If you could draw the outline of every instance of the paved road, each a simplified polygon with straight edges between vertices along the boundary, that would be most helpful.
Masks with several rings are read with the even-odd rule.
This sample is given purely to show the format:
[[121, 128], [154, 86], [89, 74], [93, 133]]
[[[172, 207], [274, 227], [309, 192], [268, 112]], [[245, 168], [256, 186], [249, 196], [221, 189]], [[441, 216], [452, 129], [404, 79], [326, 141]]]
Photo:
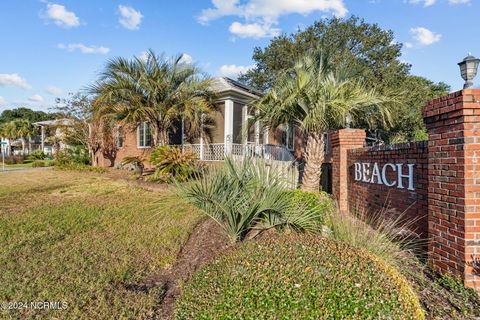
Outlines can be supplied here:
[[28, 168], [10, 168], [6, 167], [5, 170], [2, 170], [1, 164], [0, 166], [0, 173], [4, 173], [16, 171], [23, 171], [40, 170], [44, 170], [51, 169], [54, 167], [46, 167]]

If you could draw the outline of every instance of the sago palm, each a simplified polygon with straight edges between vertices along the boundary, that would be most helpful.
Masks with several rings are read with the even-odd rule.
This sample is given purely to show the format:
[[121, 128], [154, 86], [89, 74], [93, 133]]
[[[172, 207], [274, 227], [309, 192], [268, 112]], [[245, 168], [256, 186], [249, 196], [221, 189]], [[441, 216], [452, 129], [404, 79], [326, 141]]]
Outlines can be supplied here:
[[211, 89], [211, 80], [203, 76], [194, 65], [183, 63], [180, 55], [170, 59], [156, 55], [151, 49], [147, 54], [145, 59], [135, 58], [131, 60], [119, 57], [112, 60], [108, 63], [97, 82], [89, 88], [90, 92], [97, 96], [98, 105], [105, 106], [99, 111], [103, 114], [111, 114], [123, 124], [135, 124], [141, 121], [148, 121], [153, 131], [153, 139], [154, 145], [159, 146], [168, 144], [168, 134], [174, 123], [183, 117], [188, 122], [192, 132], [197, 133], [200, 127], [200, 114], [212, 111], [214, 107]]
[[354, 120], [363, 117], [372, 121], [389, 121], [389, 111], [382, 106], [386, 99], [380, 96], [372, 89], [368, 89], [360, 81], [349, 76], [347, 72], [330, 64], [328, 56], [319, 52], [313, 52], [306, 55], [299, 60], [292, 69], [281, 75], [273, 88], [259, 101], [260, 119], [268, 126], [274, 128], [282, 124], [291, 123], [301, 130], [305, 138], [305, 151], [304, 155], [305, 165], [302, 181], [302, 189], [312, 191], [318, 191], [320, 182], [321, 168], [324, 158], [324, 133], [328, 130], [344, 127], [347, 115], [351, 115]]

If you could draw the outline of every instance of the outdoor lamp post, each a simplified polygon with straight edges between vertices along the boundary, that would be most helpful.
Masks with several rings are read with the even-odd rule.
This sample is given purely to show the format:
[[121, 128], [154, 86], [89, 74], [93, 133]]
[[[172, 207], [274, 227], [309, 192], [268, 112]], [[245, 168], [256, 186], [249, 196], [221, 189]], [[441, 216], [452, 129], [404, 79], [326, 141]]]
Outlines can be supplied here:
[[480, 59], [478, 59], [473, 56], [469, 53], [467, 57], [463, 59], [463, 61], [459, 63], [458, 64], [460, 68], [462, 78], [465, 80], [464, 89], [465, 89], [469, 88], [473, 86], [473, 81], [471, 81], [475, 78], [480, 61]]

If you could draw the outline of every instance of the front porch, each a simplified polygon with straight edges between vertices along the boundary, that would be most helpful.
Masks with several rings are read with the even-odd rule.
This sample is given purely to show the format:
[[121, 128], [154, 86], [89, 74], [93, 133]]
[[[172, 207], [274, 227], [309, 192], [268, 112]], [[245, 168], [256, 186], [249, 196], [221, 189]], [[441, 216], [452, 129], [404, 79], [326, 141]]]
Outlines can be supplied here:
[[278, 145], [262, 144], [251, 144], [253, 143], [242, 144], [230, 143], [232, 144], [218, 143], [212, 143], [210, 144], [186, 144], [177, 146], [184, 151], [191, 151], [196, 154], [201, 161], [224, 161], [226, 156], [239, 157], [250, 157], [259, 158], [276, 161], [294, 161], [295, 159], [291, 152], [286, 147]]
[[[253, 104], [260, 98], [261, 93], [232, 79], [224, 78], [217, 78], [213, 88], [218, 95], [216, 103], [217, 107], [215, 112], [201, 117], [202, 121], [199, 138], [189, 140], [185, 131], [186, 123], [182, 120], [181, 127], [179, 131], [180, 135], [170, 143], [179, 146], [183, 150], [191, 150], [203, 161], [224, 161], [226, 156], [263, 158], [268, 160], [285, 161], [293, 161], [293, 135], [288, 135], [288, 127], [282, 128], [272, 131], [262, 126], [260, 122], [256, 120], [256, 110]], [[211, 124], [208, 128], [207, 123]]]

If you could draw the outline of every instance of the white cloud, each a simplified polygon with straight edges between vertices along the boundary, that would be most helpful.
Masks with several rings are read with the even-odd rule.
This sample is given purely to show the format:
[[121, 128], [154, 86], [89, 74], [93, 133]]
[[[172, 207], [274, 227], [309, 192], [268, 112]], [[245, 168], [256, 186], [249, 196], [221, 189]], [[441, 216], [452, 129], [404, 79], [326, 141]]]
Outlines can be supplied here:
[[43, 15], [45, 19], [53, 20], [56, 25], [69, 28], [70, 27], [76, 27], [80, 25], [80, 20], [74, 12], [67, 10], [65, 6], [57, 4], [52, 3], [48, 3], [46, 10]]
[[236, 35], [244, 38], [249, 37], [258, 38], [276, 35], [280, 33], [279, 29], [272, 27], [278, 25], [278, 19], [282, 16], [292, 14], [298, 14], [307, 15], [314, 12], [330, 13], [339, 17], [344, 17], [348, 12], [343, 0], [250, 0], [242, 2], [239, 0], [212, 0], [213, 8], [204, 9], [198, 18], [199, 23], [205, 24], [212, 20], [227, 16], [236, 16], [244, 19], [245, 23], [235, 22], [230, 26], [229, 30]]
[[66, 50], [70, 52], [72, 52], [78, 50], [82, 53], [85, 54], [102, 54], [104, 55], [109, 53], [110, 49], [106, 47], [100, 46], [87, 46], [83, 44], [79, 43], [73, 44], [65, 44], [61, 43], [57, 45], [58, 48]]
[[[408, 2], [412, 4], [423, 4], [425, 8], [433, 5], [437, 3], [437, 0], [409, 0]], [[448, 3], [453, 5], [460, 4], [468, 4], [472, 1], [470, 0], [448, 0]]]
[[405, 42], [404, 44], [406, 48], [412, 48], [413, 46], [413, 44], [409, 42]]
[[63, 90], [61, 88], [54, 86], [49, 86], [48, 88], [47, 86], [46, 92], [53, 95], [59, 95], [63, 93]]
[[189, 54], [185, 53], [183, 53], [179, 62], [179, 63], [186, 64], [191, 64], [193, 63], [193, 59]]
[[471, 2], [471, 0], [449, 0], [449, 3], [454, 5], [459, 4], [467, 4]]
[[36, 94], [34, 95], [29, 98], [28, 97], [28, 101], [36, 103], [40, 103], [44, 101], [43, 97], [40, 95]]
[[142, 52], [136, 56], [139, 59], [143, 61], [147, 61], [148, 56], [148, 52], [144, 51]]
[[0, 97], [0, 105], [2, 105], [6, 103], [5, 97], [4, 99], [1, 95]]
[[119, 19], [119, 23], [125, 28], [131, 30], [138, 30], [143, 18], [143, 16], [140, 11], [135, 10], [133, 7], [123, 6], [124, 5], [119, 5], [118, 7], [118, 11], [121, 16]]
[[271, 27], [273, 26], [267, 23], [263, 24], [257, 23], [243, 24], [239, 22], [234, 22], [229, 26], [229, 31], [233, 34], [241, 38], [259, 38], [276, 36], [280, 34], [280, 29]]
[[434, 5], [436, 2], [436, 0], [410, 0], [409, 3], [416, 4], [418, 4], [423, 3], [424, 7], [428, 7]]
[[218, 72], [220, 76], [232, 78], [236, 79], [240, 74], [243, 74], [255, 67], [255, 65], [245, 66], [238, 66], [234, 64], [230, 65], [222, 65], [219, 70], [219, 72]]
[[19, 75], [15, 73], [13, 74], [0, 74], [0, 86], [15, 86], [24, 89], [30, 89], [31, 87], [25, 79], [24, 79]]
[[413, 28], [410, 30], [413, 36], [413, 37], [419, 44], [424, 45], [430, 45], [440, 41], [440, 40], [442, 36], [441, 34], [437, 34], [426, 28], [422, 27], [416, 27], [418, 28]]

